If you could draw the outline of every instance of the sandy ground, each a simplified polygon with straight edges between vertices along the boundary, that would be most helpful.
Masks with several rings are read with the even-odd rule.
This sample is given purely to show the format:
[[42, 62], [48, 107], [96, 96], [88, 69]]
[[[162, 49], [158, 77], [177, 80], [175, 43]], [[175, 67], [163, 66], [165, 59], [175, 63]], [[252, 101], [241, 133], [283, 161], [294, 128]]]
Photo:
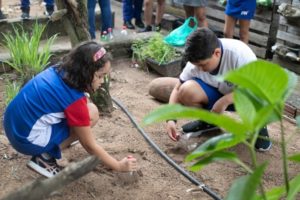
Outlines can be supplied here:
[[[205, 192], [191, 193], [185, 191], [196, 187], [165, 162], [148, 144], [120, 109], [116, 109], [110, 117], [103, 117], [93, 129], [97, 141], [110, 153], [119, 159], [129, 154], [137, 158], [143, 175], [139, 177], [139, 181], [132, 184], [123, 184], [117, 173], [111, 171], [100, 165], [93, 171], [84, 177], [54, 193], [50, 199], [165, 199], [211, 199]], [[161, 105], [148, 95], [148, 85], [157, 75], [136, 68], [132, 68], [129, 60], [122, 60], [113, 62], [111, 93], [114, 98], [119, 99], [139, 123], [147, 113]], [[3, 135], [0, 135], [0, 198], [29, 182], [41, 177], [27, 168], [26, 164], [30, 157], [19, 154], [12, 149]], [[190, 173], [198, 180], [205, 183], [211, 189], [224, 197], [234, 179], [245, 174], [242, 168], [229, 162], [211, 164], [198, 173]], [[265, 153], [258, 153], [259, 162], [269, 161], [269, 165], [264, 175], [264, 183], [267, 188], [283, 184], [280, 154], [279, 139], [279, 124], [273, 124], [269, 126], [270, 134], [274, 142], [272, 150]], [[190, 164], [182, 162], [187, 153], [179, 149], [177, 144], [169, 139], [165, 131], [164, 123], [160, 123], [145, 127], [145, 130], [157, 145], [182, 167], [185, 168]], [[84, 159], [88, 155], [79, 143], [64, 152], [64, 159], [59, 162], [63, 163], [74, 162]], [[250, 158], [245, 146], [240, 145], [230, 150], [237, 152], [244, 162], [250, 163]], [[287, 149], [289, 153], [299, 152], [300, 136], [296, 134], [290, 142]], [[300, 172], [299, 165], [289, 163], [290, 174], [291, 178]], [[285, 122], [286, 137], [290, 136], [295, 128], [292, 124]], [[199, 137], [199, 143], [206, 140], [208, 136]], [[3, 92], [3, 80], [0, 87]], [[180, 120], [179, 125], [183, 124]]]
[[[111, 116], [103, 117], [93, 129], [97, 142], [118, 159], [130, 154], [137, 158], [143, 175], [139, 177], [139, 181], [131, 184], [124, 184], [117, 173], [107, 169], [101, 164], [89, 174], [52, 194], [50, 198], [54, 200], [81, 199], [123, 199], [127, 200], [138, 199], [167, 199], [171, 200], [180, 199], [211, 199], [207, 194], [201, 191], [192, 193], [186, 190], [196, 187], [165, 162], [148, 144], [120, 109], [116, 109]], [[132, 68], [129, 60], [113, 61], [112, 72], [111, 93], [113, 97], [119, 99], [133, 115], [139, 124], [147, 113], [157, 108], [161, 104], [148, 95], [148, 85], [157, 75], [136, 68]], [[0, 199], [26, 184], [42, 177], [27, 168], [26, 164], [30, 158], [14, 151], [11, 147], [3, 134], [2, 125], [1, 129], [0, 140]], [[210, 188], [224, 198], [233, 180], [245, 174], [242, 168], [229, 162], [223, 162], [209, 165], [201, 171], [196, 173], [191, 173], [196, 179], [204, 183]], [[265, 172], [263, 182], [266, 188], [282, 185], [283, 181], [281, 163], [281, 150], [278, 141], [280, 141], [279, 124], [273, 124], [269, 126], [269, 131], [274, 144], [271, 151], [264, 153], [258, 153], [259, 163], [267, 161], [269, 165]], [[187, 153], [179, 149], [177, 143], [171, 141], [166, 134], [164, 123], [158, 123], [144, 128], [155, 143], [177, 163], [185, 169], [190, 164], [182, 162]], [[62, 153], [65, 159], [58, 161], [65, 164], [82, 160], [88, 155], [79, 143]], [[9, 16], [20, 16], [19, 0], [2, 2]], [[290, 154], [300, 151], [300, 134], [291, 137], [286, 151]], [[230, 150], [237, 153], [245, 163], [251, 163], [249, 154], [244, 145], [240, 145]], [[289, 162], [289, 175], [291, 179], [300, 172], [299, 165]], [[295, 129], [294, 125], [284, 121], [284, 128], [286, 137], [291, 136]], [[3, 75], [0, 76], [0, 93], [1, 117], [3, 113], [3, 97], [4, 86]], [[41, 12], [43, 8], [38, 1], [33, 1], [32, 14], [36, 11]], [[209, 136], [199, 137], [199, 143], [204, 142]], [[183, 124], [183, 121], [179, 121], [179, 126]], [[16, 11], [12, 13], [9, 9]]]

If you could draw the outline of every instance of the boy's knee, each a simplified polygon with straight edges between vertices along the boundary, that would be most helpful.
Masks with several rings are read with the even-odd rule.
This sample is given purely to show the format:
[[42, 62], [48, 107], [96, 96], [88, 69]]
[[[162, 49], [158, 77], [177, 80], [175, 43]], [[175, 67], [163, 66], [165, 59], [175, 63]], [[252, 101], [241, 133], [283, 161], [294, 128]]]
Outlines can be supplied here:
[[99, 113], [98, 109], [96, 105], [92, 103], [88, 103], [87, 106], [89, 111], [90, 121], [92, 127], [96, 124], [99, 119]]
[[191, 87], [192, 85], [188, 82], [190, 81], [186, 82], [180, 86], [178, 93], [178, 98], [181, 103], [187, 105], [191, 99], [193, 95], [192, 94]]

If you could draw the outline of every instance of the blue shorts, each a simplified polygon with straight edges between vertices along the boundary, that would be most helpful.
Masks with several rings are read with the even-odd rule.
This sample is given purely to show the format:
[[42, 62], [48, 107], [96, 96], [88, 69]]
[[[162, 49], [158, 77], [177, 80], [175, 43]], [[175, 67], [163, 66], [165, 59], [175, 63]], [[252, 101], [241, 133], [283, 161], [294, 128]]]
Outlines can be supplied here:
[[[201, 80], [201, 79], [196, 78], [192, 79], [195, 80], [201, 87], [204, 91], [208, 98], [208, 104], [202, 108], [205, 108], [203, 109], [211, 110], [216, 101], [220, 99], [220, 98], [224, 96], [224, 95], [217, 90], [219, 89], [214, 87], [210, 85], [209, 85]], [[234, 111], [234, 109], [233, 105], [230, 105], [226, 110], [230, 111]]]
[[[11, 131], [9, 127], [5, 126], [5, 133], [11, 144], [17, 151], [23, 154], [28, 155], [34, 156], [39, 155], [43, 153], [47, 153], [53, 157], [57, 159], [61, 159], [61, 155], [60, 144], [69, 137], [69, 127], [67, 124], [66, 120], [64, 120], [60, 123], [52, 125], [52, 132], [50, 140], [46, 146], [42, 147], [31, 143], [25, 138], [20, 138]], [[6, 125], [4, 122], [4, 126]]]
[[248, 20], [254, 19], [253, 18], [255, 13], [256, 5], [256, 0], [228, 0], [227, 3], [225, 12], [226, 14], [227, 15], [237, 19]]

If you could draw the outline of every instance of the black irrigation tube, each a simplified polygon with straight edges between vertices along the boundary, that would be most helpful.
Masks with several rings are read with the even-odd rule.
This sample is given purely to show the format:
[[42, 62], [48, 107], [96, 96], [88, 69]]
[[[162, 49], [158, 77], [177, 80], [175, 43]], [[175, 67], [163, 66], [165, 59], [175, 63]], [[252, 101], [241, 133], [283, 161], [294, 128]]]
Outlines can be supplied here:
[[209, 188], [205, 186], [205, 184], [197, 180], [184, 170], [177, 164], [166, 154], [162, 151], [160, 149], [150, 138], [144, 131], [136, 122], [133, 118], [133, 117], [125, 107], [119, 101], [114, 98], [112, 98], [113, 102], [117, 104], [125, 113], [129, 118], [131, 122], [132, 122], [142, 135], [149, 144], [156, 150], [159, 155], [163, 158], [180, 173], [184, 176], [191, 182], [197, 186], [213, 198], [213, 199], [218, 200], [222, 200], [218, 195]]

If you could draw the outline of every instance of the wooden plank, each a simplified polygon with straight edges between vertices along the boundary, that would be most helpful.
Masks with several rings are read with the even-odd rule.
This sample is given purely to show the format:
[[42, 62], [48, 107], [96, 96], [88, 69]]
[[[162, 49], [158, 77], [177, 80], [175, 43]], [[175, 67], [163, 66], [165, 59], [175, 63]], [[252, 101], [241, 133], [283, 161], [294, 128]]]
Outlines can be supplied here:
[[289, 69], [289, 70], [294, 72], [298, 74], [299, 76], [300, 74], [300, 67], [299, 63], [289, 61], [281, 58], [277, 55], [274, 55], [272, 62], [276, 63], [283, 67], [284, 68]]
[[280, 39], [290, 42], [294, 44], [300, 45], [300, 36], [299, 36], [292, 34], [279, 30], [278, 29], [277, 38]]
[[253, 51], [258, 58], [260, 58], [265, 59], [266, 55], [267, 49], [263, 47], [259, 47], [251, 44], [248, 44], [249, 46]]
[[[261, 9], [257, 8], [256, 11], [254, 18], [255, 19], [259, 21], [271, 22], [270, 21], [272, 20], [272, 10], [266, 9]], [[224, 11], [225, 10], [225, 6], [220, 5], [218, 0], [208, 0], [208, 6], [206, 7], [211, 7], [211, 8], [220, 10]]]
[[[258, 32], [262, 32], [266, 34], [268, 34], [269, 33], [270, 25], [269, 23], [266, 23], [255, 20], [251, 20], [250, 27], [250, 31], [253, 30], [257, 31]], [[225, 22], [225, 15], [224, 11], [217, 10], [209, 7], [207, 7], [206, 10], [207, 11], [206, 14], [207, 17], [213, 19], [211, 18], [215, 18], [219, 21]]]
[[[265, 47], [267, 46], [268, 36], [266, 36], [252, 32], [250, 32], [249, 35], [249, 41], [254, 43], [260, 46]], [[214, 28], [218, 31], [224, 32], [223, 31], [224, 24], [220, 22], [207, 18], [209, 26]], [[236, 27], [234, 32], [234, 36], [238, 38], [239, 38], [239, 29]]]

